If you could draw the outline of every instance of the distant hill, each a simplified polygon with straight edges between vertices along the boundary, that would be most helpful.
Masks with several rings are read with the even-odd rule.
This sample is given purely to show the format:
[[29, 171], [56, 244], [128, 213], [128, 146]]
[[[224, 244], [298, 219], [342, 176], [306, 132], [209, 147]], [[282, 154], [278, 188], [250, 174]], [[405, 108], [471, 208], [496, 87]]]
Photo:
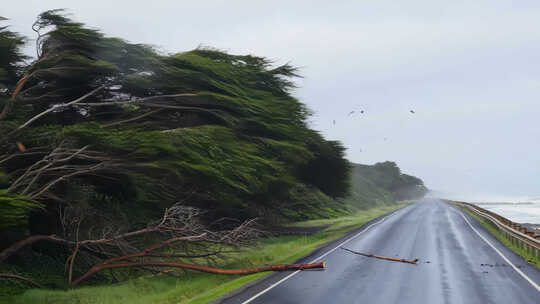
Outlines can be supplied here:
[[428, 190], [421, 179], [402, 173], [400, 169], [395, 162], [387, 161], [381, 163], [377, 163], [373, 165], [353, 164], [350, 194], [343, 201], [354, 208], [363, 209], [379, 205], [391, 204], [401, 200], [411, 200], [421, 198], [426, 194]]

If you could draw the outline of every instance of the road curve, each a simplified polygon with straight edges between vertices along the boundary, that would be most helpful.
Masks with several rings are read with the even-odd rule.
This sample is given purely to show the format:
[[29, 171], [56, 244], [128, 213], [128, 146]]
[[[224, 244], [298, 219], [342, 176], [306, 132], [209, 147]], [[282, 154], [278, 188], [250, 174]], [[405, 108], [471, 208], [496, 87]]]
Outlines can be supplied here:
[[[305, 258], [300, 262], [312, 262], [320, 256], [329, 253], [321, 259], [326, 261], [327, 269], [320, 271], [301, 271], [294, 273], [277, 273], [235, 294], [222, 299], [219, 303], [279, 303], [283, 304], [316, 303], [453, 303], [503, 303], [540, 304], [540, 272], [504, 246], [471, 217], [460, 210], [435, 199], [427, 199], [397, 211], [363, 228]], [[344, 241], [348, 242], [342, 246], [352, 250], [386, 256], [420, 260], [418, 265], [414, 265], [359, 256], [341, 249], [331, 250]]]

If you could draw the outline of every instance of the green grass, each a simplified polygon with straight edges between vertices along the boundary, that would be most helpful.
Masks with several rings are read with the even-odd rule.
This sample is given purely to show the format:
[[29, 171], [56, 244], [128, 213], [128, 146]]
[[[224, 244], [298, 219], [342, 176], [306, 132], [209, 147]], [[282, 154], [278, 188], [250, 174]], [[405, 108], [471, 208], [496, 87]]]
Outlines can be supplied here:
[[477, 221], [482, 224], [484, 228], [485, 228], [502, 243], [511, 250], [522, 257], [530, 264], [534, 265], [536, 268], [540, 269], [540, 259], [533, 254], [529, 252], [524, 248], [522, 248], [511, 242], [511, 240], [507, 239], [497, 226], [490, 221], [480, 217], [472, 212], [466, 208], [459, 207], [473, 217]]
[[[378, 207], [360, 211], [353, 215], [334, 218], [326, 219], [320, 219], [297, 222], [288, 226], [301, 227], [311, 227], [318, 226], [331, 225], [325, 229], [326, 232], [333, 231], [339, 231], [345, 228], [353, 227], [354, 228], [359, 227], [359, 222], [364, 223], [369, 220], [377, 217], [381, 215], [381, 210], [388, 210], [390, 211], [395, 210], [395, 206], [387, 206], [383, 207]], [[402, 203], [400, 206], [406, 205], [406, 203]]]
[[[89, 304], [128, 303], [138, 304], [149, 303], [187, 303], [194, 304], [211, 302], [247, 284], [271, 273], [259, 273], [246, 276], [227, 276], [187, 271], [178, 278], [163, 275], [145, 276], [122, 283], [112, 285], [83, 287], [72, 290], [53, 290], [31, 289], [18, 296], [13, 296], [5, 299], [5, 303], [15, 304], [20, 303], [52, 303], [56, 304], [71, 303]], [[405, 206], [407, 204], [397, 204], [389, 206], [379, 207], [359, 212], [354, 215], [336, 218], [317, 220], [295, 223], [296, 226], [310, 226], [331, 225], [324, 230], [309, 236], [284, 236], [260, 240], [258, 245], [230, 258], [222, 266], [226, 268], [247, 268], [271, 264], [292, 263], [323, 245], [341, 237], [350, 231], [360, 227], [368, 221]]]

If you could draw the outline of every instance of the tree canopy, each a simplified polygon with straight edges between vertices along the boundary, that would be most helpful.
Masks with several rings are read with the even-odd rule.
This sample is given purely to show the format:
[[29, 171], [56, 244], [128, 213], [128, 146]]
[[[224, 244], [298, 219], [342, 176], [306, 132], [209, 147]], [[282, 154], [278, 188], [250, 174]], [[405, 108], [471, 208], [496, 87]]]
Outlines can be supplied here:
[[351, 196], [346, 200], [360, 206], [368, 207], [378, 203], [391, 203], [397, 200], [412, 200], [420, 198], [426, 194], [428, 190], [423, 181], [416, 177], [402, 173], [400, 169], [395, 162], [387, 161], [371, 165], [354, 164], [352, 172], [352, 191]]
[[[24, 220], [8, 222], [12, 228], [55, 232], [59, 229], [58, 216], [66, 207], [77, 206], [92, 213], [121, 217], [130, 225], [139, 225], [177, 201], [210, 210], [208, 215], [233, 216], [242, 218], [278, 214], [299, 218], [325, 214], [322, 204], [347, 194], [350, 165], [344, 157], [344, 148], [339, 142], [328, 141], [305, 124], [310, 111], [291, 94], [299, 70], [288, 64], [277, 66], [266, 58], [249, 55], [234, 55], [210, 48], [200, 48], [182, 53], [164, 54], [147, 45], [131, 43], [119, 38], [108, 37], [100, 31], [73, 20], [60, 9], [41, 13], [32, 28], [39, 34], [36, 44], [37, 58], [29, 63], [20, 51], [25, 39], [3, 27], [0, 32], [0, 77], [2, 85], [0, 127], [0, 199], [9, 202], [1, 206], [13, 211], [0, 214], [3, 224], [6, 213]], [[298, 194], [306, 189], [319, 193], [318, 199], [308, 201]]]

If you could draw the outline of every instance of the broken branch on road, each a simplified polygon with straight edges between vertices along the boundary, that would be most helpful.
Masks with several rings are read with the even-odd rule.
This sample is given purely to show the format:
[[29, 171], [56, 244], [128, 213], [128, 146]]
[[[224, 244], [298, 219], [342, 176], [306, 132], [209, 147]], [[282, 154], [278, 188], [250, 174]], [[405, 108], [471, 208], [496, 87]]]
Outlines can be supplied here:
[[340, 248], [351, 253], [367, 257], [369, 257], [386, 260], [405, 263], [414, 264], [416, 265], [418, 261], [418, 259], [410, 260], [398, 258], [389, 257], [381, 256], [370, 254], [363, 253], [351, 250], [347, 248], [341, 247]]

